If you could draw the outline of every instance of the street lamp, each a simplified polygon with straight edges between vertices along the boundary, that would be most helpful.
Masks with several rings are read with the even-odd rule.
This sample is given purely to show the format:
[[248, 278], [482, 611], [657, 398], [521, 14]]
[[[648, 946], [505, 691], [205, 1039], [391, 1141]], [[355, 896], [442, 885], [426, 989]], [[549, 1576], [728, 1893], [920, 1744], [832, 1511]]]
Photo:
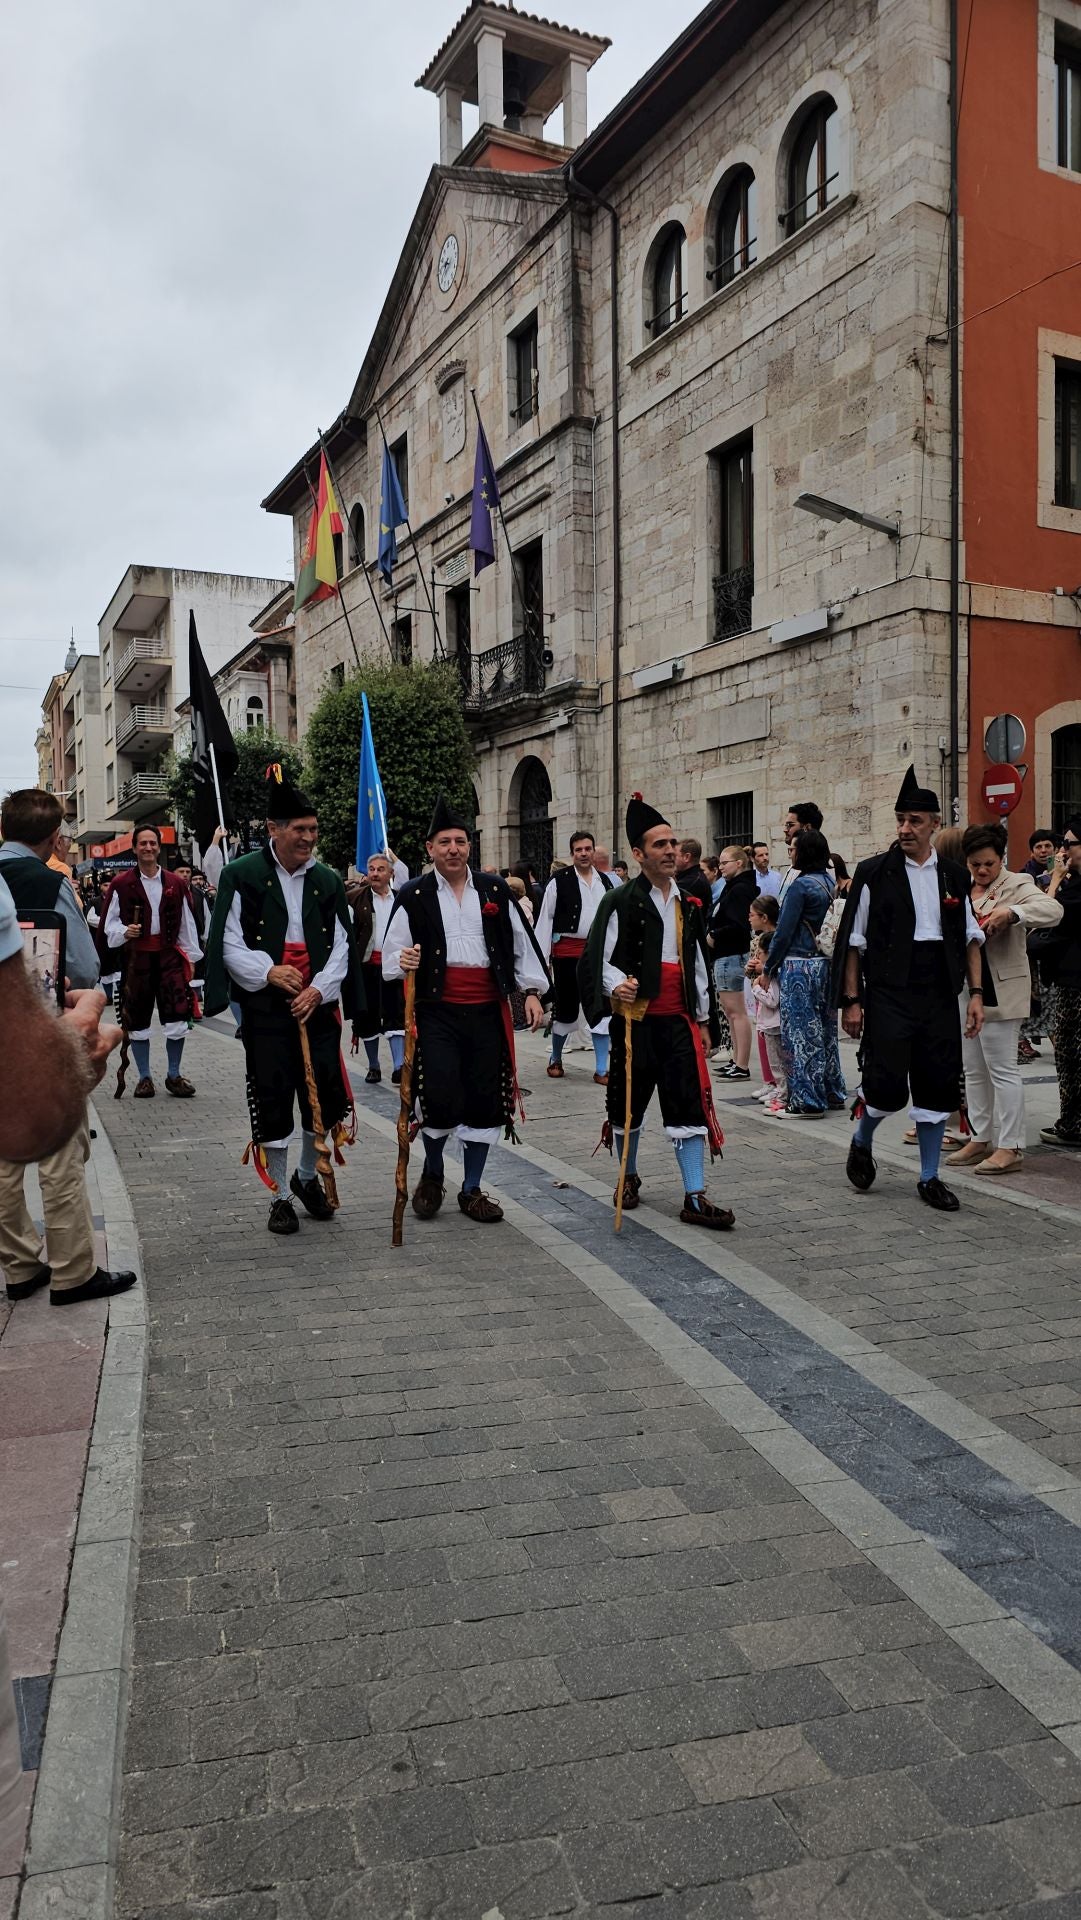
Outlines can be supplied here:
[[808, 513], [835, 523], [850, 521], [869, 530], [884, 533], [891, 541], [900, 542], [900, 524], [813, 493], [803, 492], [796, 497], [795, 506]]

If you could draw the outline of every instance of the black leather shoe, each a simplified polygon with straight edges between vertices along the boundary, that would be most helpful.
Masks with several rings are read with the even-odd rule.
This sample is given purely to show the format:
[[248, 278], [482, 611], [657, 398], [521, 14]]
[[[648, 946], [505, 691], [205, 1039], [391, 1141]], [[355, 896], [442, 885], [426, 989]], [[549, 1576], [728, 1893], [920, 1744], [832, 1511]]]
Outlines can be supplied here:
[[869, 1148], [853, 1140], [850, 1144], [846, 1165], [846, 1173], [850, 1183], [860, 1191], [868, 1191], [873, 1184], [877, 1173], [877, 1164]]
[[365, 1076], [365, 1084], [376, 1084], [381, 1082], [382, 1077], [380, 1068], [370, 1068]]
[[920, 1181], [917, 1185], [917, 1191], [921, 1200], [936, 1210], [947, 1212], [958, 1212], [960, 1203], [955, 1193], [944, 1184], [939, 1177], [935, 1177], [928, 1181]]
[[67, 1306], [86, 1301], [110, 1297], [125, 1292], [136, 1283], [137, 1275], [130, 1271], [112, 1272], [98, 1268], [87, 1281], [74, 1288], [50, 1291], [50, 1303], [55, 1306]]
[[402, 1079], [402, 1068], [397, 1068], [392, 1071], [391, 1080], [393, 1085], [400, 1086]]
[[47, 1265], [39, 1264], [27, 1278], [21, 1281], [8, 1282], [6, 1286], [6, 1296], [9, 1302], [17, 1302], [31, 1296], [51, 1280], [51, 1268]]
[[268, 1221], [268, 1231], [280, 1235], [291, 1235], [299, 1232], [299, 1222], [292, 1204], [286, 1199], [280, 1197], [273, 1200]]
[[290, 1190], [300, 1201], [309, 1215], [315, 1220], [331, 1220], [334, 1216], [334, 1210], [329, 1203], [317, 1177], [302, 1182], [298, 1173], [294, 1172], [290, 1181]]

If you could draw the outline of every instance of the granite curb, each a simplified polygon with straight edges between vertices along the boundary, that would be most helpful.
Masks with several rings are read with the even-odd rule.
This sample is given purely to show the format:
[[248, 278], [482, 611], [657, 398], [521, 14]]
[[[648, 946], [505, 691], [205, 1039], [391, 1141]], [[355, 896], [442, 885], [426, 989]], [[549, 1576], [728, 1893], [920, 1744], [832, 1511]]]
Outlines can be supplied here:
[[[139, 1550], [139, 1493], [148, 1347], [147, 1301], [142, 1283], [110, 1304], [106, 1344], [29, 1837], [25, 1877], [16, 1914], [23, 1920], [111, 1920], [120, 1813], [121, 1764], [128, 1695], [134, 1598]], [[100, 1122], [91, 1154], [101, 1196], [110, 1266], [143, 1272], [138, 1234], [119, 1164]]]

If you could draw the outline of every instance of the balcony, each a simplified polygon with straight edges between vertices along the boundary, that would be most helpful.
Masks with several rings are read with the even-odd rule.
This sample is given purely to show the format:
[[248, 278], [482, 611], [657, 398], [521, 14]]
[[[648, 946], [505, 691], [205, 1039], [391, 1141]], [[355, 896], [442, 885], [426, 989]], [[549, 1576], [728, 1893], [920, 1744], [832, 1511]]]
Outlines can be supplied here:
[[139, 637], [132, 640], [116, 662], [114, 670], [114, 685], [125, 690], [129, 696], [150, 691], [159, 686], [170, 674], [172, 662], [167, 643], [164, 639]]
[[74, 723], [66, 733], [64, 739], [64, 751], [65, 757], [71, 758], [75, 757], [76, 734]]
[[752, 600], [754, 588], [753, 567], [747, 566], [713, 578], [714, 606], [714, 640], [719, 641], [750, 631], [752, 624]]
[[520, 635], [509, 641], [470, 658], [468, 680], [463, 672], [463, 706], [468, 715], [478, 716], [502, 707], [536, 698], [543, 694], [545, 685], [544, 644], [542, 636]]
[[172, 717], [164, 705], [137, 704], [117, 723], [116, 746], [129, 754], [156, 753], [172, 734]]
[[167, 789], [166, 775], [159, 772], [145, 772], [134, 774], [121, 782], [118, 793], [117, 814], [137, 820], [150, 813], [159, 811]]

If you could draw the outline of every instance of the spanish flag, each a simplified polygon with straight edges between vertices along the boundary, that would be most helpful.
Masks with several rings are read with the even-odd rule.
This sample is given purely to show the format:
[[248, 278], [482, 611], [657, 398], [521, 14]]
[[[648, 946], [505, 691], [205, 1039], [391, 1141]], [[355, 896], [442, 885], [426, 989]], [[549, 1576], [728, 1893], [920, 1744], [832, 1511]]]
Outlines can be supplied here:
[[329, 476], [325, 454], [321, 452], [318, 489], [312, 513], [303, 561], [295, 590], [294, 611], [298, 611], [309, 603], [337, 595], [339, 590], [333, 539], [343, 533], [343, 524]]

